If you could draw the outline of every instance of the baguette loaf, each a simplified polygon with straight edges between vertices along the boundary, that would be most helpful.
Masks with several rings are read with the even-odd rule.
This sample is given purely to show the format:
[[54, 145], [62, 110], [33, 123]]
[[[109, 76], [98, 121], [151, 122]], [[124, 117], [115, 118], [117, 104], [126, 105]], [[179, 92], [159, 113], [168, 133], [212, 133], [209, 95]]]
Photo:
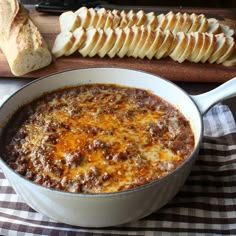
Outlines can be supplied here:
[[30, 18], [27, 11], [25, 10], [23, 6], [19, 4], [17, 0], [5, 0], [0, 2], [0, 41], [1, 49], [5, 56], [7, 60], [10, 67], [11, 71], [14, 75], [19, 76], [26, 74], [30, 72], [44, 67], [50, 64], [52, 60], [52, 56], [47, 44], [43, 38], [39, 31]]

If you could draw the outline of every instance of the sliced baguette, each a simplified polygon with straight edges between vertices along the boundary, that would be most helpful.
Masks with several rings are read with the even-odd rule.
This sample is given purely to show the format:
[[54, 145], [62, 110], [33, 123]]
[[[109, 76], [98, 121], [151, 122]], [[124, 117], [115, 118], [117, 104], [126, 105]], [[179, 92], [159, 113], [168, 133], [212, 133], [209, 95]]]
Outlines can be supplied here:
[[193, 62], [195, 61], [202, 47], [204, 38], [203, 39], [203, 34], [198, 32], [193, 32], [190, 34], [194, 37], [195, 41], [195, 44], [191, 52], [187, 58], [188, 61]]
[[164, 30], [165, 30], [166, 26], [168, 22], [168, 20], [166, 16], [167, 15], [161, 14], [157, 16], [158, 26], [159, 29]]
[[204, 33], [203, 34], [203, 42], [202, 47], [201, 47], [199, 52], [197, 56], [196, 56], [194, 61], [193, 62], [197, 63], [201, 61], [203, 56], [205, 55], [207, 50], [208, 50], [210, 43], [210, 39], [208, 35]]
[[178, 42], [174, 44], [173, 49], [170, 53], [169, 56], [175, 61], [177, 61], [182, 55], [185, 49], [188, 42], [188, 38], [186, 34], [182, 32], [177, 32], [175, 36], [175, 40]]
[[150, 46], [146, 53], [147, 58], [151, 60], [153, 58], [157, 51], [160, 47], [163, 41], [164, 37], [164, 33], [160, 30], [156, 30], [155, 32], [154, 30], [154, 40], [152, 44]]
[[147, 29], [147, 33], [148, 33], [146, 38], [144, 42], [140, 47], [139, 51], [138, 52], [138, 57], [142, 59], [147, 55], [147, 53], [154, 41], [156, 36], [155, 32], [150, 28], [152, 27], [148, 27]]
[[136, 14], [133, 10], [131, 10], [127, 13], [128, 21], [127, 27], [132, 27], [133, 25], [137, 25], [138, 18]]
[[116, 35], [116, 39], [113, 45], [109, 51], [108, 51], [107, 55], [111, 58], [113, 58], [121, 48], [124, 43], [126, 35], [124, 31], [125, 30], [119, 29], [121, 28], [117, 28], [114, 30]]
[[221, 57], [222, 57], [227, 50], [227, 42], [226, 38], [224, 34], [219, 34], [215, 36], [216, 38], [216, 46], [215, 50], [211, 56], [209, 57], [208, 61], [210, 64], [214, 63]]
[[182, 55], [177, 58], [177, 61], [180, 63], [184, 62], [188, 57], [192, 51], [193, 48], [195, 44], [195, 39], [191, 34], [187, 34], [188, 43], [187, 43], [186, 47], [183, 52]]
[[133, 33], [134, 31], [134, 36], [132, 41], [128, 50], [127, 55], [128, 56], [130, 57], [133, 53], [141, 37], [142, 33], [141, 27], [139, 27], [133, 26], [132, 29]]
[[72, 33], [68, 31], [63, 31], [59, 34], [58, 34], [56, 38], [52, 49], [52, 53], [55, 57], [56, 58], [63, 56], [67, 51], [69, 51], [73, 44], [75, 40], [75, 39]]
[[183, 13], [182, 15], [179, 11], [176, 15], [176, 23], [173, 29], [172, 30], [173, 33], [181, 32], [184, 24], [185, 18], [184, 20]]
[[89, 27], [96, 27], [97, 25], [97, 24], [99, 17], [97, 13], [94, 8], [89, 8], [88, 10], [90, 14], [90, 22], [88, 26]]
[[166, 30], [170, 30], [171, 31], [175, 28], [177, 20], [176, 17], [176, 13], [175, 15], [172, 11], [170, 12], [166, 15], [168, 22], [165, 28]]
[[146, 25], [147, 19], [147, 17], [144, 11], [143, 10], [139, 10], [136, 14], [137, 18], [136, 26]]
[[206, 33], [209, 38], [209, 44], [208, 48], [204, 53], [204, 54], [201, 59], [201, 62], [204, 63], [205, 63], [213, 52], [214, 52], [216, 44], [216, 38], [214, 34], [212, 34]]
[[192, 25], [192, 21], [190, 15], [186, 13], [184, 13], [183, 16], [184, 20], [182, 29], [180, 30], [185, 33], [189, 32], [190, 28]]
[[128, 16], [125, 10], [122, 10], [121, 13], [121, 20], [119, 26], [120, 28], [124, 28], [127, 27], [127, 26], [129, 22]]
[[74, 39], [74, 41], [71, 47], [66, 51], [65, 51], [64, 55], [67, 56], [68, 56], [72, 54], [78, 50], [83, 44], [86, 39], [86, 33], [84, 28], [82, 27], [77, 28], [73, 33]]
[[213, 34], [217, 34], [221, 33], [221, 29], [220, 25], [217, 20], [213, 18], [209, 18], [208, 21], [208, 25], [207, 32]]
[[93, 49], [97, 42], [99, 37], [99, 33], [97, 29], [93, 27], [89, 27], [91, 28], [87, 28], [86, 33], [86, 38], [83, 45], [80, 47], [79, 52], [83, 57], [84, 57], [88, 56], [91, 50]]
[[105, 23], [106, 24], [107, 17], [107, 13], [105, 9], [106, 8], [102, 8], [97, 10], [98, 20], [95, 28], [104, 28]]
[[161, 45], [158, 49], [155, 55], [155, 58], [158, 59], [162, 58], [163, 57], [168, 56], [169, 50], [174, 41], [174, 36], [171, 31], [165, 31], [164, 33], [164, 37], [163, 41]]
[[99, 37], [96, 44], [95, 45], [91, 50], [88, 55], [90, 57], [92, 57], [96, 55], [103, 46], [104, 45], [106, 41], [106, 37], [107, 37], [105, 32], [104, 29], [98, 28], [97, 30], [99, 34]]
[[116, 34], [114, 30], [115, 29], [109, 28], [108, 29], [104, 29], [104, 31], [106, 34], [106, 40], [102, 48], [98, 51], [98, 55], [102, 58], [104, 57], [113, 46], [116, 40]]
[[91, 19], [91, 17], [90, 12], [87, 7], [83, 7], [79, 8], [76, 12], [75, 10], [75, 14], [78, 18], [79, 16], [80, 22], [80, 26], [85, 27], [83, 28], [87, 28], [89, 26]]
[[189, 32], [197, 32], [198, 29], [200, 25], [200, 19], [202, 18], [194, 13], [193, 12], [190, 16], [190, 17], [192, 24], [188, 31]]
[[133, 31], [131, 28], [126, 27], [125, 29], [124, 27], [125, 38], [124, 42], [121, 48], [117, 54], [120, 58], [123, 58], [127, 53], [129, 49], [132, 42], [134, 36], [134, 32]]
[[150, 27], [152, 29], [156, 29], [158, 25], [158, 19], [156, 15], [155, 16], [154, 12], [150, 12], [146, 14], [147, 18], [147, 23], [146, 25]]
[[148, 35], [148, 31], [147, 27], [145, 27], [141, 26], [141, 35], [131, 55], [132, 57], [137, 58], [139, 54], [140, 50], [145, 43], [147, 39]]
[[225, 52], [220, 58], [216, 60], [216, 64], [220, 64], [228, 60], [229, 57], [234, 53], [235, 49], [235, 42], [233, 37], [226, 37], [227, 46], [227, 50]]
[[69, 11], [62, 13], [59, 17], [59, 22], [61, 31], [69, 31], [73, 32], [76, 28], [80, 26], [80, 19], [75, 13], [71, 11]]
[[112, 9], [113, 19], [113, 27], [111, 28], [117, 28], [119, 26], [121, 19], [120, 11], [116, 9], [114, 9], [113, 11]]
[[104, 28], [112, 28], [113, 26], [113, 17], [114, 19], [112, 12], [110, 11], [108, 11], [106, 21], [104, 25]]

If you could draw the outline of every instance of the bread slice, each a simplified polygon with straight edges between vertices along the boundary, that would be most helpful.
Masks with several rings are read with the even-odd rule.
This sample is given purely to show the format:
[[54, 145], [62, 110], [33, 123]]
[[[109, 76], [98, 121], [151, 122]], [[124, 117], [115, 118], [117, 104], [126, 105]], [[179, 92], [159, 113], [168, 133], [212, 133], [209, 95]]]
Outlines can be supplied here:
[[175, 61], [176, 61], [180, 58], [181, 58], [182, 55], [186, 47], [188, 42], [188, 38], [186, 34], [182, 32], [177, 32], [175, 36], [175, 40], [177, 40], [177, 44], [174, 45], [173, 49], [170, 53], [169, 56]]
[[204, 38], [203, 37], [203, 33], [196, 32], [192, 32], [191, 34], [194, 38], [195, 40], [195, 44], [191, 52], [187, 58], [188, 61], [193, 62], [195, 61], [202, 47]]
[[148, 31], [147, 27], [143, 26], [141, 26], [141, 35], [131, 55], [132, 57], [137, 58], [139, 54], [140, 50], [145, 43], [147, 39], [148, 35]]
[[192, 25], [192, 21], [190, 15], [188, 13], [184, 13], [183, 16], [184, 20], [182, 29], [180, 30], [185, 33], [189, 32], [190, 28]]
[[5, 0], [0, 2], [0, 43], [1, 49], [6, 58], [9, 65], [11, 71], [14, 75], [19, 76], [26, 74], [30, 72], [44, 67], [48, 65], [52, 62], [52, 56], [47, 44], [38, 29], [29, 16], [26, 10], [18, 1], [14, 0]]
[[120, 28], [124, 28], [127, 27], [127, 26], [129, 22], [129, 20], [127, 14], [125, 10], [122, 10], [121, 13], [121, 20], [119, 26]]
[[203, 32], [203, 33], [207, 31], [208, 25], [208, 21], [204, 15], [202, 14], [199, 15], [200, 19], [200, 23], [199, 27], [197, 31], [199, 32]]
[[127, 13], [128, 21], [127, 27], [132, 27], [133, 25], [137, 25], [138, 18], [136, 14], [133, 10], [131, 10]]
[[97, 25], [97, 24], [99, 17], [95, 9], [93, 8], [89, 8], [88, 10], [90, 14], [90, 22], [88, 26], [89, 27], [96, 27]]
[[171, 11], [166, 15], [168, 22], [165, 28], [166, 30], [170, 30], [171, 31], [175, 28], [177, 20], [176, 18], [176, 14]]
[[97, 10], [98, 20], [95, 28], [104, 28], [105, 22], [106, 24], [107, 17], [107, 13], [105, 9], [104, 8], [100, 8], [102, 9]]
[[92, 57], [96, 55], [103, 46], [105, 44], [106, 40], [106, 34], [104, 30], [105, 29], [98, 28], [97, 30], [99, 34], [99, 37], [96, 44], [95, 45], [91, 50], [88, 55], [90, 57]]
[[227, 46], [227, 50], [225, 52], [220, 58], [216, 60], [216, 64], [220, 64], [224, 62], [234, 53], [235, 49], [235, 42], [233, 37], [226, 37]]
[[154, 30], [154, 40], [152, 44], [150, 46], [146, 53], [147, 58], [151, 60], [153, 58], [157, 51], [160, 47], [163, 41], [164, 37], [164, 33], [160, 30], [156, 30], [155, 32]]
[[86, 39], [86, 32], [84, 28], [82, 27], [77, 28], [73, 33], [72, 33], [74, 37], [74, 41], [72, 45], [69, 49], [65, 51], [64, 55], [67, 56], [71, 55], [72, 54], [78, 50], [83, 44]]
[[80, 47], [79, 52], [83, 57], [84, 57], [88, 56], [91, 50], [93, 49], [97, 42], [99, 37], [99, 34], [97, 29], [93, 27], [91, 27], [86, 29], [86, 40], [85, 40], [83, 45]]
[[202, 55], [201, 62], [204, 63], [207, 61], [210, 56], [214, 51], [216, 46], [216, 38], [214, 34], [212, 34], [206, 33], [206, 34], [209, 38], [209, 44], [208, 48], [204, 53], [204, 55]]
[[221, 24], [219, 24], [221, 29], [221, 32], [226, 35], [226, 36], [231, 37], [234, 35], [234, 30], [229, 27], [229, 26]]
[[125, 29], [124, 27], [125, 38], [124, 42], [121, 48], [117, 54], [120, 58], [123, 58], [127, 53], [132, 42], [134, 36], [134, 32], [133, 31], [130, 27], [126, 27]]
[[203, 43], [198, 54], [195, 58], [193, 62], [197, 63], [201, 61], [203, 56], [205, 56], [210, 44], [210, 39], [208, 35], [209, 34], [203, 33], [202, 32], [203, 36]]
[[156, 29], [158, 25], [158, 20], [157, 16], [153, 13], [155, 12], [150, 12], [146, 14], [147, 18], [147, 26], [148, 26], [152, 29]]
[[224, 55], [227, 50], [227, 42], [226, 38], [224, 34], [219, 34], [215, 36], [216, 38], [216, 47], [214, 53], [209, 57], [208, 62], [211, 64], [215, 62], [221, 57]]
[[200, 25], [200, 21], [201, 17], [200, 16], [195, 14], [196, 13], [192, 13], [190, 16], [190, 17], [192, 24], [188, 31], [189, 32], [197, 32], [198, 29]]
[[80, 19], [75, 13], [71, 11], [69, 11], [62, 13], [59, 17], [59, 23], [61, 31], [69, 31], [73, 32], [76, 28], [80, 26]]
[[146, 38], [144, 42], [141, 46], [139, 50], [138, 51], [138, 57], [142, 59], [146, 56], [147, 52], [150, 48], [154, 41], [155, 37], [156, 36], [154, 31], [150, 28], [152, 27], [148, 27], [147, 30], [148, 33]]
[[139, 10], [136, 14], [137, 18], [136, 26], [146, 25], [147, 19], [147, 17], [144, 11], [143, 10]]
[[209, 18], [208, 21], [208, 25], [207, 32], [213, 34], [217, 34], [221, 33], [221, 28], [219, 22], [214, 18]]
[[63, 31], [59, 34], [58, 34], [54, 42], [54, 44], [52, 48], [52, 53], [55, 57], [56, 58], [63, 56], [72, 46], [75, 40], [75, 39], [72, 33], [67, 31]]
[[183, 13], [182, 15], [179, 11], [176, 15], [176, 23], [172, 30], [173, 33], [181, 32], [182, 30], [185, 19], [184, 20]]
[[167, 15], [161, 14], [160, 13], [157, 17], [158, 25], [157, 27], [162, 30], [166, 30], [165, 29], [168, 22], [168, 20], [166, 16]]
[[116, 40], [116, 34], [114, 30], [115, 29], [109, 28], [108, 29], [104, 29], [104, 31], [106, 34], [106, 40], [102, 48], [98, 51], [98, 55], [102, 58], [104, 57], [113, 46]]
[[78, 18], [79, 16], [80, 22], [80, 26], [85, 27], [83, 28], [87, 28], [89, 26], [91, 19], [91, 17], [90, 12], [87, 7], [83, 7], [79, 8], [76, 12], [75, 10], [75, 14]]
[[184, 50], [182, 54], [182, 55], [177, 58], [177, 61], [180, 63], [184, 62], [188, 57], [192, 51], [193, 48], [195, 44], [195, 38], [189, 33], [187, 34], [188, 42], [185, 49]]
[[112, 12], [111, 11], [107, 11], [107, 16], [106, 21], [104, 25], [104, 28], [112, 28], [113, 26], [113, 17], [114, 19]]
[[129, 56], [130, 57], [133, 53], [141, 37], [142, 33], [141, 27], [134, 26], [131, 28], [134, 34], [134, 36], [129, 48], [128, 53], [127, 51], [127, 56]]
[[113, 58], [121, 48], [124, 43], [126, 35], [123, 29], [117, 28], [115, 29], [114, 30], [116, 35], [116, 39], [113, 45], [109, 51], [108, 51], [107, 55], [111, 58]]
[[114, 9], [112, 10], [113, 18], [113, 27], [111, 28], [117, 28], [119, 26], [121, 19], [120, 11], [116, 9]]
[[172, 44], [173, 46], [173, 42], [175, 43], [174, 44], [178, 42], [174, 41], [174, 35], [173, 34], [171, 31], [165, 31], [164, 33], [164, 37], [163, 41], [161, 45], [158, 49], [155, 55], [156, 60], [169, 55], [169, 50], [171, 46]]

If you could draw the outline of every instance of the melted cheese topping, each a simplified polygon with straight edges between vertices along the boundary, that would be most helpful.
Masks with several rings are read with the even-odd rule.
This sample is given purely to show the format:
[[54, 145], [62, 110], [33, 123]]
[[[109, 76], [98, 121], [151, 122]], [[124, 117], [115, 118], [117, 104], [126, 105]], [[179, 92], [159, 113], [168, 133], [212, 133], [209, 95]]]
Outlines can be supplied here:
[[[194, 137], [188, 121], [173, 107], [155, 95], [143, 90], [112, 85], [100, 85], [82, 85], [78, 87], [66, 89], [54, 92], [43, 97], [21, 109], [16, 115], [22, 117], [20, 121], [13, 118], [8, 127], [8, 134], [4, 152], [9, 158], [8, 163], [16, 171], [27, 178], [41, 185], [66, 191], [88, 193], [111, 192], [120, 191], [145, 184], [162, 177], [171, 172], [189, 156], [194, 146]], [[10, 127], [17, 127], [16, 131], [11, 129]]]

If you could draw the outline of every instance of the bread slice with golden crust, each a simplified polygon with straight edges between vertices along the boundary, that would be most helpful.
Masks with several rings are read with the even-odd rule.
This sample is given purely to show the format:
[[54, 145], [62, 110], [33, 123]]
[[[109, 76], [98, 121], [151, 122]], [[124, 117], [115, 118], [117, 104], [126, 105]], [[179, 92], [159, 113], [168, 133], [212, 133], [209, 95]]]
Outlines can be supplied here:
[[224, 55], [227, 50], [227, 42], [226, 38], [224, 34], [219, 34], [215, 36], [216, 38], [216, 46], [214, 51], [209, 58], [208, 61], [210, 64], [215, 63], [218, 59]]
[[182, 15], [179, 11], [176, 15], [176, 23], [173, 29], [172, 30], [173, 33], [181, 32], [184, 24], [185, 19], [184, 18], [183, 13]]
[[104, 27], [106, 23], [107, 17], [107, 13], [105, 9], [106, 8], [102, 8], [97, 10], [98, 20], [95, 28], [104, 28]]
[[208, 25], [208, 21], [204, 15], [202, 14], [199, 15], [200, 19], [200, 24], [198, 29], [196, 30], [199, 32], [203, 32], [203, 33], [207, 31]]
[[0, 43], [1, 49], [6, 58], [9, 65], [11, 71], [14, 75], [19, 76], [26, 74], [30, 72], [48, 66], [52, 61], [52, 56], [47, 44], [36, 25], [34, 23], [28, 14], [25, 8], [16, 0], [5, 0], [0, 2]]
[[134, 35], [134, 33], [131, 27], [127, 27], [123, 29], [126, 36], [125, 35], [125, 39], [121, 48], [117, 54], [117, 56], [120, 56], [118, 57], [123, 58], [127, 53], [132, 42]]
[[59, 23], [61, 31], [69, 31], [73, 32], [75, 29], [79, 27], [81, 22], [80, 23], [80, 18], [72, 11], [68, 11], [63, 13], [59, 16]]
[[88, 26], [89, 27], [96, 27], [97, 25], [97, 24], [99, 17], [95, 9], [93, 8], [89, 8], [88, 10], [90, 14], [90, 22]]
[[147, 33], [148, 33], [146, 38], [144, 42], [140, 47], [138, 51], [138, 57], [142, 59], [147, 55], [147, 53], [154, 41], [156, 36], [155, 32], [150, 28], [152, 27], [147, 27]]
[[161, 14], [160, 13], [157, 17], [158, 25], [158, 29], [165, 30], [166, 28], [167, 22], [168, 24], [168, 20], [166, 16], [167, 15]]
[[189, 32], [189, 30], [192, 25], [192, 21], [190, 15], [187, 13], [183, 13], [184, 23], [183, 21], [183, 26], [181, 30], [181, 31], [185, 33]]
[[147, 17], [144, 11], [143, 10], [139, 10], [136, 14], [137, 18], [136, 26], [146, 25], [147, 19]]
[[114, 30], [116, 35], [116, 39], [113, 45], [109, 51], [108, 51], [107, 55], [111, 58], [113, 58], [118, 52], [121, 48], [125, 40], [126, 35], [123, 29], [117, 28], [115, 29]]
[[160, 30], [156, 30], [155, 32], [154, 30], [154, 38], [153, 42], [147, 50], [146, 54], [147, 58], [151, 60], [153, 58], [157, 51], [160, 47], [163, 41], [164, 37], [164, 33]]
[[228, 60], [230, 56], [234, 53], [235, 49], [235, 43], [234, 38], [230, 36], [231, 37], [226, 37], [227, 49], [223, 55], [216, 60], [216, 64], [220, 64]]
[[176, 43], [178, 42], [174, 41], [174, 36], [172, 32], [170, 31], [166, 31], [162, 34], [164, 34], [164, 38], [162, 43], [161, 46], [160, 46], [155, 54], [155, 58], [158, 59], [163, 58], [161, 57], [165, 57], [169, 55], [169, 50], [173, 44], [173, 42]]
[[201, 61], [203, 56], [204, 56], [209, 47], [210, 43], [210, 39], [208, 35], [206, 33], [202, 33], [203, 37], [203, 41], [202, 46], [201, 46], [198, 54], [193, 61], [193, 62], [197, 63]]
[[78, 18], [79, 16], [80, 22], [80, 26], [85, 27], [83, 28], [87, 28], [89, 26], [91, 19], [91, 17], [90, 12], [87, 7], [83, 7], [79, 8], [76, 12], [75, 10], [75, 14]]
[[57, 58], [62, 56], [68, 52], [72, 46], [75, 40], [74, 36], [73, 36], [72, 32], [67, 31], [63, 31], [59, 34], [58, 34], [55, 40], [54, 44], [52, 48], [52, 54]]
[[173, 31], [173, 30], [175, 27], [177, 22], [176, 15], [176, 14], [171, 11], [166, 14], [166, 15], [168, 22], [165, 29], [172, 31]]
[[119, 27], [121, 19], [120, 11], [116, 9], [114, 9], [112, 10], [113, 18], [113, 28], [115, 28]]
[[139, 27], [133, 26], [132, 29], [133, 33], [134, 31], [134, 36], [129, 48], [127, 54], [127, 56], [131, 56], [133, 53], [141, 37], [142, 33], [141, 27]]
[[171, 51], [170, 52], [169, 56], [175, 61], [177, 61], [182, 55], [185, 49], [188, 42], [188, 38], [186, 34], [182, 32], [179, 32], [175, 34], [175, 39], [174, 41], [178, 43], [174, 43], [173, 50]]
[[116, 40], [116, 34], [114, 30], [115, 29], [109, 28], [105, 29], [104, 28], [104, 32], [106, 33], [106, 40], [104, 44], [100, 50], [98, 51], [98, 55], [102, 58], [104, 57], [113, 46]]
[[204, 63], [207, 61], [210, 56], [214, 51], [216, 46], [216, 38], [214, 34], [205, 33], [209, 38], [209, 44], [208, 48], [204, 53], [204, 54], [201, 59], [201, 62]]
[[97, 29], [93, 27], [91, 27], [86, 29], [86, 38], [83, 44], [79, 49], [79, 53], [84, 57], [88, 56], [91, 50], [93, 49], [97, 42], [99, 37], [99, 34]]
[[203, 34], [198, 32], [193, 32], [190, 34], [194, 37], [195, 41], [194, 43], [195, 43], [193, 48], [191, 52], [187, 58], [188, 61], [194, 62], [196, 59], [202, 47], [204, 38], [203, 39]]
[[83, 44], [86, 39], [86, 33], [84, 28], [82, 27], [77, 28], [73, 33], [72, 32], [74, 39], [74, 41], [72, 45], [69, 49], [65, 50], [64, 56], [68, 56], [72, 54], [78, 50]]

